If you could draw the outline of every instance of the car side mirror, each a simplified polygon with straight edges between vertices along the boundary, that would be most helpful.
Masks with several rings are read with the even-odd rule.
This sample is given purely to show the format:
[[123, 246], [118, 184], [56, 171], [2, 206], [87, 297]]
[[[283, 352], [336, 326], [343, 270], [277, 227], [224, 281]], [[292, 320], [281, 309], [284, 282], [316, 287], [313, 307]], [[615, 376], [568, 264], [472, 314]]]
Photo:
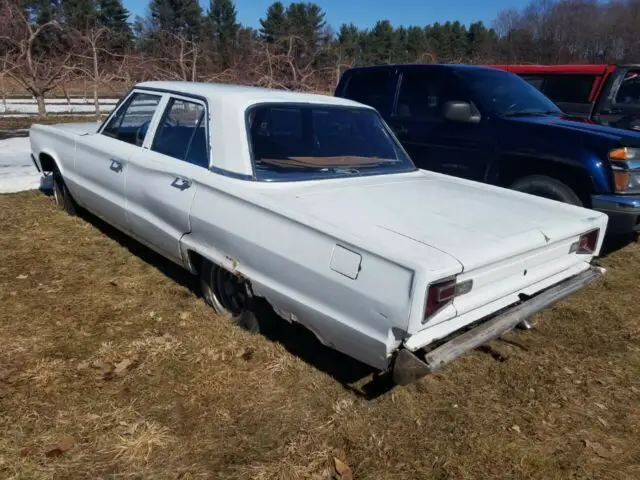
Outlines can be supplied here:
[[449, 101], [444, 104], [443, 111], [444, 116], [447, 120], [465, 123], [477, 124], [481, 121], [481, 116], [475, 106], [468, 102], [460, 101]]

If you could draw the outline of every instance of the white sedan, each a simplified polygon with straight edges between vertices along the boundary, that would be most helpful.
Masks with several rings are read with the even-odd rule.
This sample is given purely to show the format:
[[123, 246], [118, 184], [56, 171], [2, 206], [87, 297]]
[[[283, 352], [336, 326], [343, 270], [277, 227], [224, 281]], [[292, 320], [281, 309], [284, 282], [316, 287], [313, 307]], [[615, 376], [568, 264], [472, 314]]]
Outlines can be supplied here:
[[79, 205], [200, 277], [205, 299], [221, 314], [254, 331], [260, 325], [252, 311], [252, 298], [263, 297], [283, 319], [305, 325], [325, 344], [378, 369], [392, 372], [396, 383], [407, 384], [517, 326], [527, 327], [526, 318], [599, 277], [605, 271], [591, 262], [600, 251], [608, 216], [597, 212], [509, 190], [417, 169], [375, 109], [341, 98], [248, 87], [184, 82], [145, 82], [134, 86], [102, 124], [33, 125], [30, 133], [32, 158], [39, 170], [53, 172], [56, 201], [72, 214]]

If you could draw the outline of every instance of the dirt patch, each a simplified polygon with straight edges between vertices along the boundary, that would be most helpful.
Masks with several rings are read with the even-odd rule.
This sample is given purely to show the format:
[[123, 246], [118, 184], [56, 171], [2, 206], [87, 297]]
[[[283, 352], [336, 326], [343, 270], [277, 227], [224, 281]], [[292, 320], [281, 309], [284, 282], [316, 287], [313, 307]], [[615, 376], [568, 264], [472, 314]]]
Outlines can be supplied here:
[[464, 356], [448, 368], [413, 385], [375, 396], [361, 391], [371, 378], [370, 369], [322, 347], [302, 329], [281, 325], [264, 335], [251, 335], [216, 317], [196, 294], [192, 277], [90, 216], [71, 219], [38, 192], [0, 196], [0, 477], [21, 479], [130, 477], [135, 478], [375, 479], [576, 478], [640, 478], [640, 317], [638, 313], [640, 246], [634, 243], [609, 254], [602, 262], [610, 270], [604, 279], [536, 317], [537, 328], [529, 332], [514, 332], [490, 345], [507, 360], [500, 362], [480, 350]]

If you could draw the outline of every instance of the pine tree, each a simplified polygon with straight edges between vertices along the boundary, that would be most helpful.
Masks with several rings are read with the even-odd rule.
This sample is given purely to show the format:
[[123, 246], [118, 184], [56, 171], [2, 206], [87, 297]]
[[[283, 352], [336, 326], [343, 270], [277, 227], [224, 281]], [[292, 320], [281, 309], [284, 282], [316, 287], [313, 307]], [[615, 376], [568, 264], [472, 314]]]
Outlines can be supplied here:
[[357, 27], [353, 23], [341, 25], [340, 29], [337, 36], [337, 44], [340, 46], [345, 57], [350, 59], [357, 63], [362, 62], [361, 33]]
[[368, 33], [366, 41], [366, 59], [367, 63], [376, 64], [387, 64], [392, 62], [391, 55], [392, 55], [394, 40], [394, 29], [389, 20], [383, 20], [377, 22], [371, 31]]
[[260, 20], [261, 27], [259, 31], [261, 38], [270, 43], [274, 43], [282, 39], [288, 34], [287, 17], [284, 5], [279, 1], [277, 1], [268, 7], [265, 18]]
[[133, 39], [133, 35], [131, 27], [128, 21], [130, 13], [123, 5], [121, 0], [98, 0], [97, 25], [108, 28], [109, 32], [105, 42], [107, 49], [113, 53], [122, 54], [131, 47]]
[[317, 4], [311, 3], [298, 2], [290, 4], [286, 12], [287, 34], [296, 36], [300, 38], [306, 43], [309, 50], [315, 51], [319, 43], [324, 41], [323, 29], [326, 27], [325, 14]]
[[197, 0], [151, 0], [150, 7], [151, 17], [155, 27], [162, 31], [178, 35], [182, 35], [189, 40], [197, 39], [200, 33], [202, 10]]
[[208, 36], [213, 42], [219, 54], [221, 64], [223, 68], [227, 68], [231, 65], [234, 52], [238, 44], [238, 35], [241, 25], [237, 23], [237, 13], [234, 4], [232, 0], [211, 0], [207, 18]]
[[95, 2], [92, 0], [64, 0], [61, 2], [62, 20], [67, 27], [83, 34], [84, 34], [96, 26], [97, 18], [97, 11]]

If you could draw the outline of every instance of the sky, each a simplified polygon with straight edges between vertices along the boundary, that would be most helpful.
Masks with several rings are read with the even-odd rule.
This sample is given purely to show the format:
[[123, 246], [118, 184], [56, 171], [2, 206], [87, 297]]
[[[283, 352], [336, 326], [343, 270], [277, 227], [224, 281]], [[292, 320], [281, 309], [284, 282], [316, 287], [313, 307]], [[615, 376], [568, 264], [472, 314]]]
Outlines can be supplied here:
[[[368, 28], [373, 26], [378, 19], [389, 19], [394, 26], [425, 25], [436, 22], [459, 21], [464, 24], [480, 20], [490, 27], [498, 11], [507, 8], [521, 8], [529, 0], [314, 0], [325, 11], [327, 23], [337, 30], [342, 23], [353, 23], [360, 28]], [[246, 26], [259, 27], [259, 19], [263, 17], [269, 5], [273, 4], [273, 0], [236, 0], [235, 2], [239, 22]], [[148, 0], [123, 0], [126, 7], [131, 11], [132, 15], [144, 15], [147, 9]], [[205, 12], [209, 5], [209, 0], [199, 0]], [[288, 5], [292, 1], [284, 0], [282, 4]]]

